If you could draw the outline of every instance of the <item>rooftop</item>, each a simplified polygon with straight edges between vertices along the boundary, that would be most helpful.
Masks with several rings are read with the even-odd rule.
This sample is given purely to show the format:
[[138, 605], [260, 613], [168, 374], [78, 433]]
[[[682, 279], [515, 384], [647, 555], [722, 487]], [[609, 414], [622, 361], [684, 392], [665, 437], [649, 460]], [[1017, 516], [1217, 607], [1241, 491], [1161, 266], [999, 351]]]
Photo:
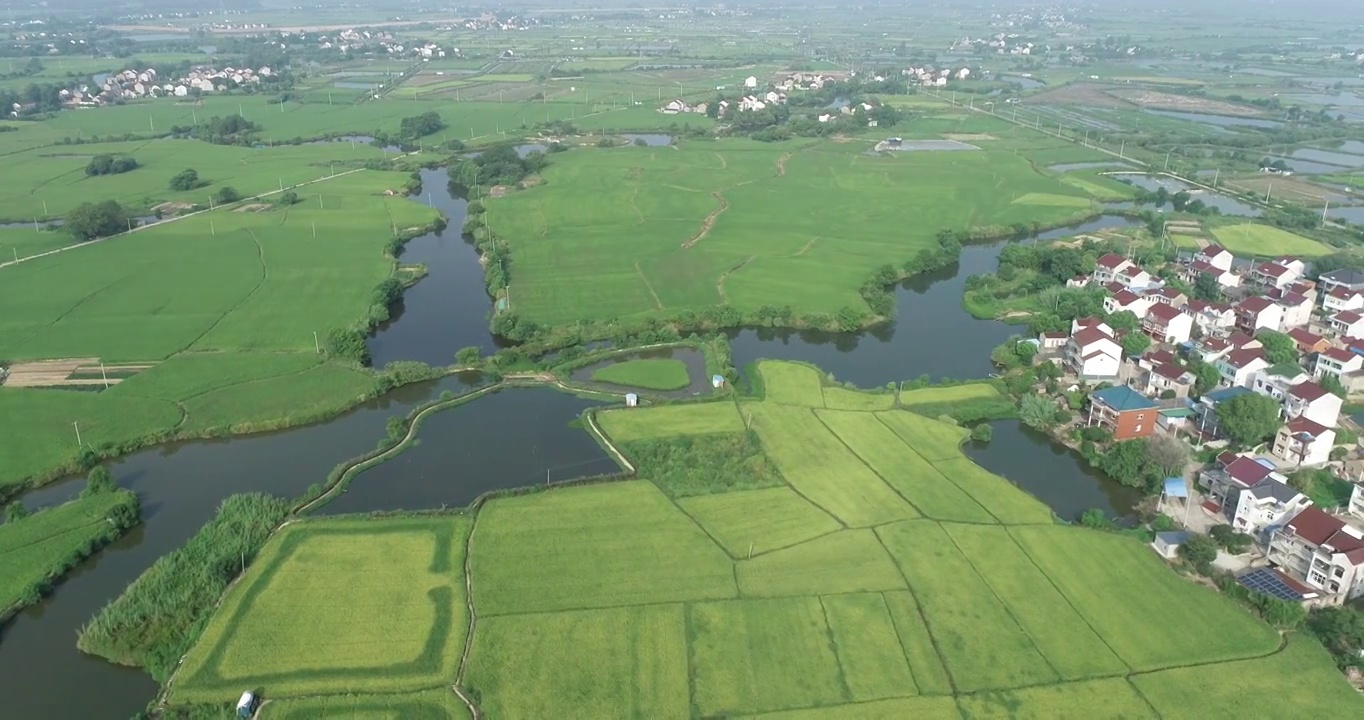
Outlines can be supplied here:
[[1364, 319], [1364, 314], [1354, 311], [1342, 311], [1332, 317], [1333, 320], [1344, 324], [1351, 325], [1358, 322], [1362, 319]]
[[1258, 499], [1273, 499], [1283, 503], [1291, 502], [1302, 493], [1288, 485], [1273, 478], [1266, 478], [1246, 490]]
[[1182, 311], [1172, 306], [1160, 303], [1156, 303], [1148, 312], [1149, 315], [1167, 322], [1181, 315]]
[[1254, 313], [1259, 313], [1270, 307], [1274, 304], [1271, 300], [1263, 296], [1251, 296], [1238, 303], [1236, 307], [1238, 311], [1242, 311]]
[[1320, 274], [1320, 279], [1350, 285], [1364, 285], [1364, 271], [1353, 269], [1344, 268]]
[[1285, 427], [1292, 435], [1305, 435], [1315, 438], [1330, 430], [1329, 428], [1304, 416], [1299, 416], [1285, 425]]
[[1248, 488], [1253, 487], [1268, 477], [1273, 470], [1271, 466], [1257, 459], [1249, 457], [1240, 457], [1225, 466], [1224, 471], [1226, 475], [1241, 485]]
[[1308, 380], [1293, 386], [1288, 391], [1289, 395], [1308, 402], [1314, 401], [1329, 394], [1327, 390], [1316, 382]]
[[1201, 396], [1206, 400], [1214, 404], [1218, 404], [1237, 396], [1252, 393], [1250, 389], [1237, 386], [1205, 393]]
[[1158, 408], [1158, 404], [1141, 394], [1125, 386], [1117, 386], [1093, 392], [1090, 397], [1118, 411], [1130, 411], [1152, 409]]

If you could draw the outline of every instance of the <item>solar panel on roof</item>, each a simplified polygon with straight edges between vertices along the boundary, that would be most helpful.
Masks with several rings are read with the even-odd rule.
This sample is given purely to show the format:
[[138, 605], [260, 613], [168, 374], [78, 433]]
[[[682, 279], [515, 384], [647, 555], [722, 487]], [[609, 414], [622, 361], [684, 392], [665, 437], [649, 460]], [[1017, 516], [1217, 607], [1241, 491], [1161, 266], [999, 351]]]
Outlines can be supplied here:
[[1259, 568], [1243, 574], [1237, 577], [1237, 582], [1249, 590], [1287, 601], [1299, 601], [1303, 599], [1303, 595], [1285, 583], [1278, 573], [1269, 568]]

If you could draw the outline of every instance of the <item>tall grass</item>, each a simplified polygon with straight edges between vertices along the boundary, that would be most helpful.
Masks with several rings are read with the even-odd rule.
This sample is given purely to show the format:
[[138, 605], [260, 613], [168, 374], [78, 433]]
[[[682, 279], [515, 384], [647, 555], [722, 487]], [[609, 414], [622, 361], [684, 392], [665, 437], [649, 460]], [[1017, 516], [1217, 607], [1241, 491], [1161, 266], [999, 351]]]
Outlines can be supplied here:
[[225, 588], [252, 559], [290, 510], [288, 501], [258, 493], [233, 495], [222, 503], [216, 516], [181, 548], [158, 560], [118, 597], [107, 605], [79, 632], [78, 646], [82, 651], [107, 658], [115, 663], [145, 667], [156, 680], [165, 683], [178, 660], [196, 639]]

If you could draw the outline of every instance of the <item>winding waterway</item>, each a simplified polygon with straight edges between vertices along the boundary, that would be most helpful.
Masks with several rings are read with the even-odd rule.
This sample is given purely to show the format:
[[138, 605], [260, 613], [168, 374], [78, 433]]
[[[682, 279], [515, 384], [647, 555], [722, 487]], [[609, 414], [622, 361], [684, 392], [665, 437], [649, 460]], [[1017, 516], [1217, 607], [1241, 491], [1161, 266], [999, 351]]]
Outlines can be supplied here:
[[[81, 625], [160, 557], [185, 543], [228, 495], [255, 490], [296, 497], [342, 461], [370, 449], [384, 435], [386, 422], [447, 391], [458, 393], [476, 385], [478, 379], [454, 377], [402, 388], [325, 423], [288, 431], [223, 440], [179, 443], [135, 453], [109, 465], [118, 482], [140, 494], [145, 524], [79, 567], [47, 598], [0, 628], [0, 689], [5, 717], [74, 719], [127, 717], [143, 709], [157, 688], [141, 670], [118, 667], [77, 652], [74, 639]], [[485, 490], [540, 482], [548, 470], [555, 482], [614, 469], [586, 433], [569, 425], [591, 402], [545, 389], [507, 390], [431, 416], [419, 431], [417, 448], [356, 477], [348, 491], [322, 512], [350, 512], [464, 505]], [[919, 377], [981, 377], [990, 373], [988, 352], [1018, 329], [1000, 322], [975, 320], [960, 308], [966, 276], [993, 271], [1002, 243], [967, 246], [954, 266], [903, 282], [896, 290], [897, 316], [895, 323], [856, 335], [747, 329], [732, 334], [736, 365], [760, 358], [788, 358], [815, 363], [840, 379], [866, 387]], [[401, 260], [426, 264], [429, 275], [407, 291], [401, 310], [369, 341], [376, 366], [401, 359], [448, 365], [459, 348], [473, 345], [488, 353], [500, 345], [487, 329], [488, 299], [475, 249], [460, 237], [465, 201], [449, 194], [444, 170], [424, 170], [421, 197], [448, 215], [449, 228], [411, 240]], [[1009, 422], [995, 424], [995, 441], [966, 451], [985, 467], [1006, 476], [1050, 504], [1064, 518], [1096, 505], [1118, 516], [1129, 512], [1134, 498], [1107, 480], [1089, 473], [1043, 438]], [[23, 500], [30, 507], [53, 505], [77, 494], [84, 482], [70, 479], [28, 494]], [[1044, 239], [1128, 223], [1120, 218], [1106, 217], [1075, 228], [1045, 233]]]

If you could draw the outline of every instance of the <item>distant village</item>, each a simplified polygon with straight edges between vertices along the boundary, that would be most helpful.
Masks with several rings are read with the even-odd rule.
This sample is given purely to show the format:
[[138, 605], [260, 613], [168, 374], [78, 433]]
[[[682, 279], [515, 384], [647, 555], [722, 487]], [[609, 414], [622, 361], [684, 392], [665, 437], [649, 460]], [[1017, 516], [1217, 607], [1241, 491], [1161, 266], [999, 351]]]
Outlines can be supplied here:
[[[1069, 287], [1102, 287], [1105, 313], [1131, 312], [1153, 344], [1141, 355], [1123, 358], [1122, 334], [1098, 316], [1073, 319], [1069, 331], [1043, 333], [1035, 339], [1041, 362], [1055, 362], [1077, 386], [1094, 387], [1081, 424], [1108, 429], [1116, 442], [1167, 433], [1204, 447], [1225, 447], [1227, 436], [1219, 420], [1219, 408], [1234, 398], [1252, 393], [1270, 397], [1279, 405], [1281, 427], [1257, 452], [1223, 452], [1197, 473], [1195, 487], [1186, 489], [1179, 477], [1167, 480], [1167, 499], [1197, 497], [1198, 504], [1184, 509], [1187, 528], [1225, 524], [1255, 539], [1255, 552], [1239, 577], [1261, 590], [1270, 585], [1275, 596], [1313, 604], [1338, 604], [1364, 596], [1364, 484], [1355, 481], [1349, 502], [1338, 508], [1317, 508], [1306, 494], [1290, 485], [1288, 475], [1303, 469], [1326, 468], [1347, 477], [1364, 475], [1364, 468], [1349, 465], [1342, 443], [1353, 446], [1354, 432], [1344, 433], [1344, 393], [1364, 393], [1364, 271], [1345, 269], [1322, 273], [1315, 281], [1308, 278], [1306, 262], [1291, 256], [1251, 263], [1216, 245], [1209, 245], [1176, 263], [1175, 272], [1186, 283], [1216, 283], [1228, 302], [1194, 300], [1123, 255], [1100, 256], [1092, 273], [1069, 280]], [[1261, 339], [1265, 331], [1284, 332], [1292, 341], [1300, 362], [1272, 362]], [[1218, 384], [1192, 400], [1196, 378], [1190, 367], [1195, 359], [1216, 368]], [[1156, 549], [1168, 555], [1184, 536], [1163, 532]]]
[[[202, 93], [223, 92], [240, 87], [256, 85], [274, 76], [274, 71], [267, 65], [256, 69], [226, 67], [221, 69], [203, 68], [192, 69], [184, 77], [170, 78], [159, 78], [156, 69], [130, 70], [110, 74], [99, 84], [84, 84], [58, 91], [63, 103], [69, 107], [95, 107], [129, 99], [168, 97], [185, 97]], [[15, 116], [22, 114], [26, 107], [16, 103], [10, 113]]]
[[[715, 117], [724, 117], [730, 111], [744, 112], [759, 111], [771, 106], [786, 104], [791, 93], [795, 91], [818, 91], [833, 83], [845, 82], [857, 76], [855, 71], [790, 71], [778, 74], [774, 80], [764, 83], [755, 76], [748, 76], [743, 83], [744, 94], [734, 104], [727, 100], [719, 101], [720, 108]], [[971, 71], [968, 67], [955, 70], [924, 67], [910, 67], [900, 72], [913, 85], [928, 87], [945, 87], [950, 79], [965, 80], [971, 78]], [[675, 98], [658, 108], [659, 112], [669, 115], [687, 113], [707, 114], [711, 107], [705, 102], [692, 104], [681, 98]], [[875, 106], [862, 102], [861, 108], [846, 104], [830, 109], [836, 112], [819, 114], [818, 122], [827, 122], [842, 115], [855, 114], [859, 109], [870, 110]], [[875, 82], [884, 82], [889, 79], [882, 74], [870, 78]], [[715, 91], [727, 91], [727, 86], [716, 86]]]

